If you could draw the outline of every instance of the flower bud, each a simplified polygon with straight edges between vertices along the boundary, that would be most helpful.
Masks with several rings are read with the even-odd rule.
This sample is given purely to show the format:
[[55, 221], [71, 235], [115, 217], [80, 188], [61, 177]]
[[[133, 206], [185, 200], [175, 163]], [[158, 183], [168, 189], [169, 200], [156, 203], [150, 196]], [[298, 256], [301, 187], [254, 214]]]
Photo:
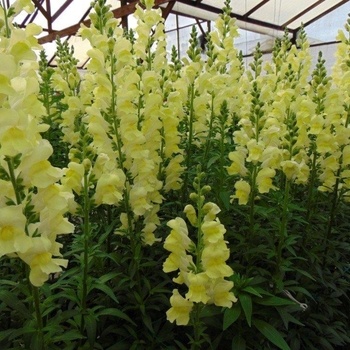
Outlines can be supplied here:
[[92, 165], [90, 159], [86, 158], [82, 161], [84, 162], [82, 163], [84, 167], [85, 171], [86, 172], [87, 172], [91, 169]]

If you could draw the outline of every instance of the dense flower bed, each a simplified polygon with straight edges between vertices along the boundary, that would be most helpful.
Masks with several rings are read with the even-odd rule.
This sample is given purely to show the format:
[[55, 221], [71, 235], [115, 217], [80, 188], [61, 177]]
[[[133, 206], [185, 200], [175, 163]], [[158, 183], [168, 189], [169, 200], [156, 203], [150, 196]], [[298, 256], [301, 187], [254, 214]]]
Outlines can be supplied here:
[[82, 26], [78, 34], [90, 42], [89, 62], [83, 78], [78, 72], [73, 48], [57, 39], [57, 68], [48, 67], [46, 56], [35, 38], [42, 30], [33, 23], [21, 30], [11, 23], [19, 12], [33, 10], [33, 4], [26, 0], [17, 1], [9, 8], [0, 5], [0, 253], [2, 268], [0, 274], [0, 344], [2, 349], [338, 349], [350, 343], [348, 322], [350, 270], [349, 232], [350, 162], [350, 19], [338, 36], [337, 61], [331, 75], [327, 74], [321, 52], [314, 70], [305, 33], [301, 32], [296, 44], [292, 45], [286, 32], [283, 39], [276, 41], [271, 62], [263, 62], [259, 44], [256, 49], [253, 62], [247, 67], [233, 44], [238, 32], [228, 0], [216, 23], [216, 29], [207, 35], [206, 59], [202, 57], [194, 26], [189, 43], [188, 56], [180, 60], [175, 49], [168, 59], [161, 9], [152, 9], [153, 0], [145, 0], [136, 9], [137, 26], [135, 30], [124, 31], [102, 0], [94, 1], [90, 28]]

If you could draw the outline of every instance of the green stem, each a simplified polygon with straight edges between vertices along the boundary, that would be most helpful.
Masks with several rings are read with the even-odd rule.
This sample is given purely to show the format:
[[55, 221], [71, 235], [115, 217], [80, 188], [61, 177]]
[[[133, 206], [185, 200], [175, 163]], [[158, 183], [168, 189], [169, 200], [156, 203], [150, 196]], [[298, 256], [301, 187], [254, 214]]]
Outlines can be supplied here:
[[142, 289], [140, 273], [140, 250], [138, 248], [141, 243], [141, 238], [136, 229], [137, 228], [133, 229], [133, 215], [130, 203], [128, 187], [124, 192], [124, 199], [125, 211], [127, 215], [128, 225], [128, 236], [130, 240], [130, 246], [133, 259], [135, 266], [135, 271], [136, 285], [138, 293], [141, 299], [142, 293]]
[[224, 159], [225, 155], [224, 154], [225, 150], [225, 146], [224, 142], [225, 138], [225, 133], [224, 126], [223, 124], [221, 130], [220, 149], [220, 158], [219, 177], [219, 197], [220, 195], [220, 194], [223, 190], [224, 176], [225, 167], [224, 169]]
[[83, 182], [84, 180], [83, 196], [84, 194], [83, 216], [84, 214], [83, 233], [84, 244], [83, 259], [83, 269], [82, 292], [82, 297], [81, 306], [82, 310], [81, 317], [81, 324], [80, 326], [82, 335], [84, 330], [85, 324], [85, 315], [87, 307], [87, 292], [88, 270], [89, 246], [90, 236], [90, 232], [89, 217], [90, 211], [89, 188], [89, 182], [88, 175], [85, 171]]
[[[338, 193], [339, 189], [341, 172], [342, 170], [343, 157], [342, 154], [339, 160], [339, 167], [336, 176], [336, 181], [333, 192], [333, 198], [331, 208], [326, 235], [323, 241], [323, 245], [325, 248], [323, 256], [323, 260], [322, 264], [323, 268], [325, 267], [327, 259], [327, 254], [329, 250], [329, 246], [328, 241], [331, 235], [332, 229], [337, 207], [340, 199]], [[350, 105], [347, 109], [347, 117], [345, 122], [345, 126], [347, 129], [350, 122]], [[345, 146], [344, 145], [341, 149], [342, 153]]]
[[42, 316], [40, 308], [40, 301], [39, 292], [39, 288], [33, 286], [32, 289], [32, 293], [34, 301], [36, 316], [37, 325], [40, 337], [40, 349], [37, 350], [45, 350], [44, 338], [43, 329], [43, 323]]
[[162, 177], [163, 165], [165, 161], [164, 150], [165, 144], [165, 140], [164, 127], [162, 127], [160, 131], [161, 139], [160, 150], [159, 154], [160, 154], [161, 161], [159, 162], [158, 175], [158, 180], [162, 180]]
[[287, 235], [288, 212], [289, 195], [290, 189], [290, 182], [287, 178], [285, 181], [284, 198], [282, 212], [282, 217], [279, 234], [279, 240], [277, 250], [276, 268], [275, 273], [275, 277], [277, 280], [280, 274], [280, 270], [282, 261], [283, 246], [284, 248], [285, 239]]
[[250, 203], [249, 223], [249, 231], [247, 237], [249, 239], [254, 236], [255, 215], [255, 204], [256, 188], [257, 168], [257, 167], [254, 163], [253, 167], [252, 180], [251, 184]]
[[191, 346], [191, 350], [201, 350], [201, 338], [203, 330], [203, 325], [201, 320], [200, 319], [200, 314], [204, 306], [205, 305], [199, 304], [201, 303], [196, 303], [194, 306], [193, 315], [193, 319], [194, 337], [194, 341]]
[[8, 10], [5, 5], [5, 1], [3, 0], [2, 1], [2, 5], [4, 13], [5, 20], [6, 34], [5, 33], [6, 38], [10, 38], [10, 35], [11, 33], [8, 21]]
[[9, 176], [15, 193], [16, 199], [16, 204], [19, 205], [22, 201], [20, 192], [18, 189], [17, 185], [17, 181], [14, 170], [13, 158], [7, 157], [5, 157], [5, 159], [8, 165], [9, 172]]
[[207, 158], [210, 150], [213, 133], [213, 129], [214, 115], [214, 93], [211, 94], [212, 99], [211, 100], [211, 111], [209, 125], [209, 130], [207, 140], [206, 147], [203, 160], [203, 164], [205, 164], [206, 165], [208, 160]]
[[308, 235], [311, 225], [311, 220], [313, 212], [314, 196], [314, 187], [316, 176], [316, 169], [317, 153], [315, 149], [313, 153], [313, 158], [311, 171], [311, 175], [309, 184], [308, 195], [307, 209], [306, 218], [307, 225], [303, 234], [302, 245], [302, 247], [304, 247], [307, 241]]
[[328, 222], [326, 234], [324, 238], [323, 243], [322, 245], [325, 247], [323, 255], [322, 266], [324, 268], [326, 264], [327, 256], [329, 249], [329, 245], [328, 241], [330, 238], [337, 207], [338, 199], [339, 182], [340, 182], [339, 178], [340, 174], [340, 167], [337, 173], [337, 179], [334, 188], [333, 193], [333, 197], [331, 207], [330, 214]]
[[122, 144], [121, 137], [119, 133], [119, 121], [117, 117], [116, 108], [117, 101], [116, 98], [116, 88], [114, 79], [115, 77], [115, 67], [116, 59], [114, 55], [112, 49], [110, 52], [111, 70], [111, 72], [109, 78], [111, 85], [112, 89], [111, 94], [111, 113], [113, 121], [113, 125], [115, 134], [117, 141], [117, 147], [119, 159], [119, 165], [122, 170], [123, 168], [123, 161]]
[[186, 168], [184, 180], [183, 185], [183, 189], [182, 198], [183, 202], [185, 202], [187, 197], [187, 189], [188, 183], [189, 173], [191, 162], [192, 151], [193, 133], [194, 110], [194, 84], [193, 82], [190, 86], [190, 97], [189, 118], [189, 131], [187, 147], [186, 154]]
[[[112, 223], [112, 212], [111, 207], [109, 204], [107, 207], [107, 221], [109, 228]], [[107, 254], [110, 254], [112, 250], [111, 247], [111, 235], [109, 234], [107, 238]], [[108, 265], [110, 261], [111, 260], [108, 260]]]
[[203, 213], [202, 215], [203, 200], [201, 190], [201, 183], [200, 179], [202, 174], [198, 174], [197, 178], [198, 180], [198, 188], [197, 209], [197, 234], [196, 255], [196, 273], [198, 273], [202, 272], [201, 264], [201, 260], [203, 248], [203, 236], [201, 227], [202, 223], [202, 219]]

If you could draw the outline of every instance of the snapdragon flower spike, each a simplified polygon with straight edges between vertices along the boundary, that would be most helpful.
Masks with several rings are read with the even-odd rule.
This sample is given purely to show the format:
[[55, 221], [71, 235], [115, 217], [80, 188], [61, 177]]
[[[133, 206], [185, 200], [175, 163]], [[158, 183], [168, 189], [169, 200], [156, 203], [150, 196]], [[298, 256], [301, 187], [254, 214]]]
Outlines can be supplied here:
[[42, 138], [41, 134], [48, 130], [48, 125], [42, 124], [42, 117], [46, 111], [37, 97], [39, 93], [39, 84], [37, 74], [38, 66], [34, 49], [41, 49], [34, 35], [39, 34], [41, 29], [33, 24], [29, 26], [24, 30], [13, 27], [11, 20], [22, 9], [29, 10], [34, 6], [28, 1], [16, 1], [13, 8], [7, 9], [0, 8], [0, 21], [6, 22], [6, 31], [0, 30], [0, 60], [6, 64], [0, 68], [1, 81], [0, 86], [0, 115], [1, 119], [0, 142], [0, 219], [0, 256], [7, 255], [20, 258], [30, 267], [29, 280], [35, 286], [40, 286], [48, 279], [50, 274], [60, 272], [62, 268], [67, 266], [68, 260], [61, 259], [60, 249], [62, 245], [56, 242], [57, 236], [73, 232], [73, 226], [64, 216], [72, 202], [73, 196], [57, 183], [63, 175], [63, 170], [52, 166], [48, 159], [54, 150], [48, 141]]
[[196, 202], [197, 210], [191, 205], [186, 206], [184, 212], [187, 218], [197, 233], [197, 237], [192, 240], [189, 236], [189, 231], [185, 220], [179, 217], [169, 221], [168, 226], [172, 229], [164, 244], [164, 248], [171, 253], [164, 263], [162, 268], [166, 272], [178, 271], [178, 277], [173, 279], [175, 283], [187, 285], [188, 290], [184, 297], [180, 295], [178, 289], [174, 289], [173, 295], [170, 299], [171, 308], [167, 313], [167, 317], [170, 322], [175, 322], [179, 325], [185, 325], [189, 322], [191, 309], [195, 303], [209, 304], [213, 303], [218, 306], [231, 307], [233, 302], [238, 301], [231, 291], [234, 282], [224, 279], [233, 275], [233, 270], [225, 263], [229, 257], [229, 251], [224, 236], [226, 230], [217, 217], [220, 209], [215, 203], [209, 202], [205, 203], [205, 194], [210, 190], [209, 186], [201, 187], [200, 180], [203, 174], [199, 174], [195, 180], [194, 185], [198, 193], [191, 193], [191, 198]]
[[245, 97], [248, 99], [243, 105], [238, 123], [239, 129], [233, 132], [236, 145], [235, 150], [229, 153], [229, 158], [232, 162], [227, 169], [228, 174], [236, 177], [237, 180], [234, 186], [235, 192], [231, 197], [231, 203], [237, 198], [240, 205], [244, 205], [250, 203], [253, 205], [258, 193], [268, 193], [272, 190], [276, 190], [278, 188], [273, 184], [273, 180], [279, 167], [282, 156], [279, 149], [281, 128], [280, 124], [275, 117], [271, 116], [273, 97], [273, 86], [276, 82], [273, 73], [269, 72], [265, 75], [262, 75], [262, 53], [259, 45], [257, 45], [253, 61], [250, 65], [251, 71], [247, 72], [248, 81], [250, 93]]
[[[345, 25], [344, 30], [339, 30], [337, 38], [340, 41], [337, 47], [336, 60], [333, 70], [332, 75], [335, 87], [333, 91], [329, 93], [325, 101], [325, 113], [329, 114], [331, 133], [330, 140], [335, 148], [328, 157], [324, 159], [321, 165], [323, 172], [319, 177], [323, 183], [319, 188], [321, 191], [336, 192], [335, 195], [341, 197], [346, 201], [350, 201], [350, 189], [349, 172], [350, 166], [349, 162], [350, 124], [350, 82], [349, 67], [350, 61], [349, 57], [350, 49], [350, 15]], [[323, 142], [322, 146], [327, 147], [326, 142]], [[332, 171], [330, 167], [326, 167], [333, 163]]]

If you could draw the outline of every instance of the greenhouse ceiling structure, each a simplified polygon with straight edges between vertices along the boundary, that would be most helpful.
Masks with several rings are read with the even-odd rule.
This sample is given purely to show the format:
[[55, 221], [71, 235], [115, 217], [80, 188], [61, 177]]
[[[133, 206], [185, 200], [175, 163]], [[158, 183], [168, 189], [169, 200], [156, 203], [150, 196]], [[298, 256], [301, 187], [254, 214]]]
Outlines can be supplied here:
[[[315, 51], [319, 51], [321, 46], [325, 56], [332, 60], [337, 31], [342, 28], [350, 11], [350, 0], [231, 0], [232, 16], [236, 18], [240, 31], [240, 37], [235, 44], [237, 48], [241, 50], [246, 58], [251, 56], [258, 41], [263, 51], [268, 54], [272, 49], [275, 39], [282, 36], [286, 28], [290, 34], [291, 39], [295, 40], [302, 24], [306, 30], [311, 46], [315, 47]], [[89, 26], [89, 14], [92, 10], [90, 0], [32, 0], [35, 6], [35, 11], [30, 15], [22, 14], [15, 19], [17, 23], [21, 28], [32, 22], [39, 24], [44, 29], [38, 40], [44, 47], [47, 53], [50, 64], [55, 65], [55, 38], [59, 36], [74, 46], [80, 68], [84, 68], [88, 60], [86, 53], [88, 44], [84, 42], [76, 35], [81, 23]], [[174, 44], [181, 56], [185, 55], [187, 50], [189, 34], [193, 25], [197, 26], [197, 32], [203, 35], [214, 26], [214, 22], [224, 5], [224, 0], [155, 0], [155, 7], [161, 7], [165, 23], [165, 28], [167, 33], [169, 50]], [[105, 1], [110, 4], [115, 17], [121, 19], [121, 23], [124, 27], [131, 28], [137, 24], [132, 14], [138, 1], [114, 0]], [[9, 7], [13, 1], [5, 0]]]

